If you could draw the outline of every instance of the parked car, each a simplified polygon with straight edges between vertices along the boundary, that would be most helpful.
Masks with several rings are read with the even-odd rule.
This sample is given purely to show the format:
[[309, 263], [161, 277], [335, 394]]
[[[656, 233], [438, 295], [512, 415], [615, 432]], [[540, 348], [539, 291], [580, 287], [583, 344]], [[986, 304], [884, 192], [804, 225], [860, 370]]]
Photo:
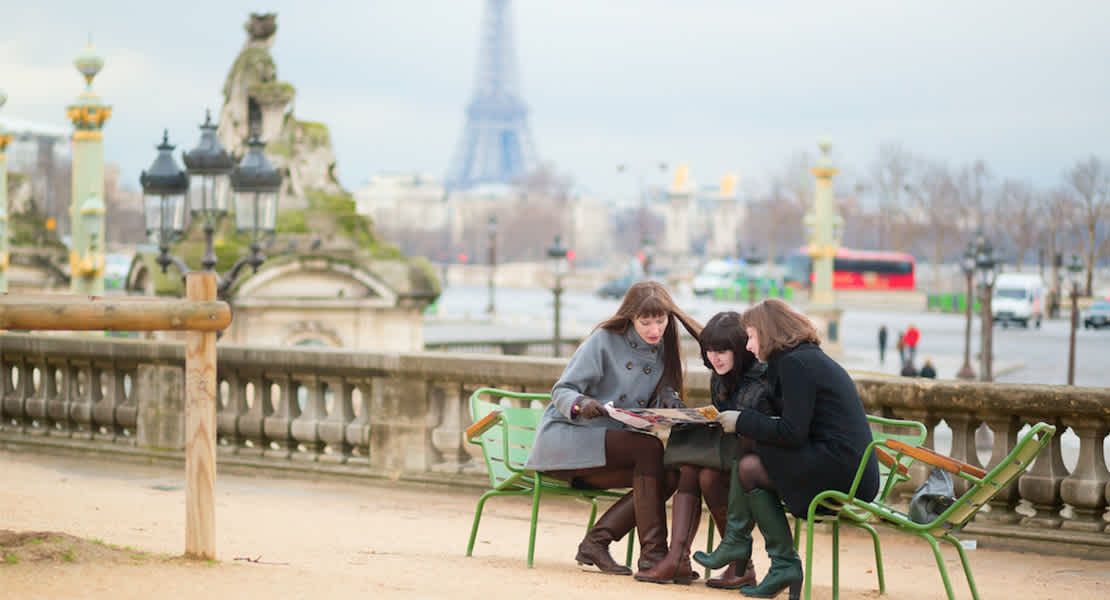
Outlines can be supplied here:
[[629, 274], [611, 280], [602, 285], [596, 292], [599, 297], [606, 298], [611, 298], [622, 299], [630, 286], [644, 278], [638, 275]]
[[1092, 304], [1088, 310], [1083, 313], [1083, 323], [1085, 328], [1090, 329], [1099, 329], [1103, 327], [1110, 326], [1110, 300], [1097, 300]]
[[745, 263], [733, 260], [711, 260], [704, 265], [694, 278], [692, 285], [695, 295], [707, 295], [715, 293], [717, 289], [730, 288], [739, 280], [746, 279]]

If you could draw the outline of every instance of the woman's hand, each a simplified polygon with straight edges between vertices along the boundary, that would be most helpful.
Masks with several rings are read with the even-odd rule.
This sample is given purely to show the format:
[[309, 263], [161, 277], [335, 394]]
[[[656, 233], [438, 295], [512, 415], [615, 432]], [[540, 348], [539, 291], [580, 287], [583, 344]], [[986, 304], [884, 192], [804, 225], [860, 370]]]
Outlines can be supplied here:
[[584, 419], [591, 419], [603, 416], [606, 414], [604, 409], [597, 399], [585, 396], [581, 396], [576, 404], [578, 416]]
[[728, 410], [726, 411], [721, 411], [715, 419], [722, 427], [725, 432], [730, 433], [736, 433], [736, 424], [741, 411], [737, 410]]
[[660, 396], [660, 400], [659, 404], [660, 408], [672, 409], [675, 408], [686, 408], [678, 393], [668, 388]]

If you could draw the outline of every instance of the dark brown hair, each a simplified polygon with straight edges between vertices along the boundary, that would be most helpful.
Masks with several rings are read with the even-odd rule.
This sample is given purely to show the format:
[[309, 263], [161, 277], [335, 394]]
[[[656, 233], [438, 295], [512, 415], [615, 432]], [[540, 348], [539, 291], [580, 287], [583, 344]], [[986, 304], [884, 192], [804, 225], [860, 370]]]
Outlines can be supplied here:
[[751, 328], [755, 330], [759, 347], [763, 355], [761, 360], [765, 360], [777, 352], [794, 347], [805, 342], [821, 344], [816, 328], [806, 316], [792, 309], [780, 299], [771, 298], [762, 301], [746, 310], [740, 317], [740, 326], [744, 329]]
[[727, 351], [732, 351], [734, 355], [734, 364], [732, 370], [720, 376], [729, 391], [736, 390], [742, 374], [746, 373], [757, 361], [757, 357], [746, 348], [748, 337], [744, 330], [740, 325], [740, 314], [733, 311], [719, 312], [709, 320], [701, 331], [700, 344], [701, 356], [706, 367], [715, 373], [713, 366], [706, 354], [710, 351], [720, 352]]
[[682, 363], [676, 320], [680, 322], [695, 340], [700, 340], [701, 325], [678, 308], [669, 294], [660, 283], [653, 281], [641, 281], [634, 284], [627, 290], [623, 299], [615, 314], [599, 324], [598, 328], [624, 334], [632, 324], [633, 319], [640, 317], [655, 317], [667, 315], [668, 321], [663, 337], [664, 369], [657, 392], [665, 385], [670, 386], [685, 402]]

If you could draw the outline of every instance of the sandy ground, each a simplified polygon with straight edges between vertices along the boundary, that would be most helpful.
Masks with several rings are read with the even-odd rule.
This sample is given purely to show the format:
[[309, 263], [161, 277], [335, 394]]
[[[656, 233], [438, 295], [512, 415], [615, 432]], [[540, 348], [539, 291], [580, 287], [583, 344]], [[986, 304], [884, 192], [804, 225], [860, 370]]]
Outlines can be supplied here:
[[[0, 562], [1, 599], [258, 598], [352, 598], [366, 593], [373, 598], [588, 598], [592, 599], [738, 597], [738, 593], [707, 588], [700, 581], [692, 586], [656, 585], [601, 574], [572, 561], [588, 513], [585, 503], [554, 498], [542, 504], [535, 569], [525, 568], [528, 504], [517, 499], [494, 499], [488, 503], [473, 558], [463, 554], [478, 491], [382, 482], [316, 481], [217, 475], [217, 561], [190, 561], [179, 558], [184, 549], [183, 469], [126, 465], [102, 460], [82, 460], [0, 452], [0, 528], [10, 536], [45, 531], [82, 539], [55, 538], [71, 557], [25, 557]], [[1097, 598], [1110, 596], [1110, 563], [980, 549], [970, 553], [982, 598]], [[930, 600], [943, 597], [943, 587], [925, 542], [891, 533], [884, 538], [889, 598]], [[869, 540], [853, 532], [842, 535], [841, 598], [878, 598]], [[831, 598], [828, 535], [819, 535], [814, 598]], [[958, 598], [970, 597], [954, 552], [945, 554]], [[756, 565], [761, 576], [768, 563], [757, 544]], [[705, 547], [704, 526], [695, 547]]]

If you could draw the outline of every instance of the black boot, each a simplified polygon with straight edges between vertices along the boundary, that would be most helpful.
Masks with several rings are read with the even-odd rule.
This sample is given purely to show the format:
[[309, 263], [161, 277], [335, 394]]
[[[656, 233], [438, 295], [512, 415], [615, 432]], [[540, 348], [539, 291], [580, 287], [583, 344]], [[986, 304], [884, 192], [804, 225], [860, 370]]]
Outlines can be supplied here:
[[800, 559], [794, 547], [790, 526], [779, 496], [774, 491], [756, 489], [746, 494], [747, 501], [751, 514], [764, 538], [767, 552], [771, 560], [771, 566], [762, 582], [755, 586], [743, 586], [740, 593], [751, 597], [772, 598], [785, 588], [790, 587], [790, 600], [798, 600], [804, 575]]
[[731, 472], [726, 526], [720, 544], [712, 553], [696, 552], [693, 555], [694, 560], [705, 567], [716, 569], [732, 563], [747, 564], [752, 550], [752, 540], [751, 533], [754, 523], [739, 478], [735, 461], [730, 470]]
[[635, 520], [635, 512], [632, 492], [629, 492], [610, 507], [597, 521], [580, 544], [575, 559], [578, 563], [597, 566], [604, 573], [619, 575], [632, 575], [632, 570], [628, 567], [618, 563], [611, 556], [608, 549], [610, 543], [620, 539], [632, 530]]

